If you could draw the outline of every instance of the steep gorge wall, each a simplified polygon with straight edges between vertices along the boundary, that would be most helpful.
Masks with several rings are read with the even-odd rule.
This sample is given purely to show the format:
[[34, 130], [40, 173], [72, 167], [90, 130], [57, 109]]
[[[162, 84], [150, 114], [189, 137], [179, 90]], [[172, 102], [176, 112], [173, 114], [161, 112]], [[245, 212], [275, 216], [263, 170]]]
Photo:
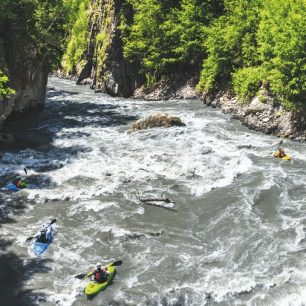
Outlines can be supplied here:
[[142, 80], [138, 73], [139, 68], [125, 60], [123, 56], [123, 44], [121, 39], [119, 26], [121, 21], [121, 17], [124, 16], [126, 20], [132, 20], [133, 16], [132, 8], [123, 0], [92, 0], [89, 7], [89, 33], [87, 49], [84, 53], [83, 67], [77, 75], [77, 84], [90, 83], [92, 89], [110, 94], [110, 95], [127, 97], [132, 95], [134, 91], [142, 82]]
[[0, 68], [9, 78], [9, 86], [17, 92], [8, 98], [0, 99], [0, 129], [2, 129], [5, 121], [12, 116], [36, 109], [42, 108], [44, 104], [48, 73], [47, 68], [37, 53], [34, 43], [22, 32], [17, 29], [12, 29], [4, 32], [0, 31]]

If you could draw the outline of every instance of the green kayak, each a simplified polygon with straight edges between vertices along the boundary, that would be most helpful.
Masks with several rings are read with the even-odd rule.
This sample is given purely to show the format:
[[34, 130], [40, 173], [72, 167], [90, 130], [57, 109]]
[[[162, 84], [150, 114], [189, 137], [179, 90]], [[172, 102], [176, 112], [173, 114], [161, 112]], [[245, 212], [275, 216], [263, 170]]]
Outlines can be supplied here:
[[93, 297], [101, 291], [107, 288], [111, 283], [116, 273], [116, 267], [111, 264], [113, 263], [110, 263], [110, 264], [105, 267], [107, 267], [107, 271], [109, 274], [107, 281], [103, 282], [104, 283], [99, 283], [95, 281], [93, 281], [89, 282], [87, 286], [85, 288], [85, 293], [89, 298], [92, 297]]

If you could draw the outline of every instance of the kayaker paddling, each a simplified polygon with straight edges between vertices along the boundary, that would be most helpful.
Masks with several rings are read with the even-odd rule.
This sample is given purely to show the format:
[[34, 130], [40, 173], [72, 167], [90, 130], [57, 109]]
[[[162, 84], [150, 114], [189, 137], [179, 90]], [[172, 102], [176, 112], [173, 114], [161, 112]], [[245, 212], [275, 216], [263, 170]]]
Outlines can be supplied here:
[[282, 158], [286, 156], [286, 154], [283, 148], [279, 148], [274, 154], [275, 157]]
[[22, 178], [18, 178], [14, 180], [13, 183], [16, 187], [22, 189], [22, 188], [26, 188], [28, 185], [26, 181], [21, 179]]
[[99, 283], [102, 283], [107, 281], [109, 276], [109, 273], [107, 271], [107, 267], [102, 267], [101, 263], [100, 262], [96, 264], [96, 268], [95, 270], [88, 273], [86, 277], [94, 276], [94, 280]]
[[284, 148], [280, 147], [282, 145], [283, 141], [284, 140], [281, 140], [278, 145], [278, 146], [277, 150], [273, 153], [273, 156], [282, 160], [287, 160], [287, 161], [291, 160], [291, 156], [287, 154], [286, 155]]
[[52, 226], [56, 221], [56, 219], [53, 219], [49, 224], [45, 225], [43, 225], [41, 229], [35, 236], [27, 238], [26, 242], [30, 242], [34, 239], [35, 240], [33, 248], [33, 251], [35, 255], [40, 256], [44, 254], [51, 243], [52, 243], [53, 239], [53, 231]]
[[48, 226], [44, 225], [43, 225], [41, 229], [34, 237], [35, 239], [36, 237], [36, 241], [42, 243], [47, 243], [49, 242], [49, 238], [51, 235], [51, 225]]
[[84, 292], [88, 298], [93, 298], [96, 294], [105, 289], [111, 284], [114, 277], [116, 273], [116, 267], [121, 265], [123, 260], [119, 260], [114, 262], [107, 265], [103, 269], [101, 266], [101, 262], [97, 263], [96, 268], [95, 270], [88, 273], [76, 275], [75, 277], [79, 279], [82, 279], [94, 276], [94, 280], [90, 281], [87, 285], [84, 290]]

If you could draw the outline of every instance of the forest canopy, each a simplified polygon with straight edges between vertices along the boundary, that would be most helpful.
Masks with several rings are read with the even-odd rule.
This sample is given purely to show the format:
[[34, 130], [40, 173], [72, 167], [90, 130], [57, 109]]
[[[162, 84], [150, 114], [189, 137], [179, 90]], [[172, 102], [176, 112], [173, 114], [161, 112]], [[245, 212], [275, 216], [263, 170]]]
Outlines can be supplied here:
[[[301, 0], [125, 0], [122, 7], [129, 6], [133, 12], [132, 21], [127, 19], [121, 12], [119, 28], [123, 45], [124, 56], [131, 64], [135, 62], [148, 86], [152, 85], [156, 82], [179, 72], [192, 74], [199, 77], [198, 91], [206, 93], [210, 92], [214, 93], [225, 89], [234, 91], [241, 101], [249, 101], [263, 87], [276, 97], [286, 106], [301, 105], [305, 103], [306, 87], [306, 0]], [[13, 25], [20, 27], [34, 40], [41, 55], [53, 66], [62, 64], [69, 73], [77, 73], [86, 56], [89, 38], [90, 16], [95, 16], [95, 10], [102, 5], [115, 5], [115, 1], [90, 0], [1, 0], [0, 5], [0, 34], [5, 36], [5, 30]], [[102, 32], [96, 36], [100, 41], [107, 37]], [[0, 87], [7, 82], [2, 72]]]
[[129, 26], [122, 24], [124, 47], [124, 55], [131, 60], [140, 62], [143, 74], [147, 76], [147, 80], [153, 82], [172, 72], [176, 69], [187, 72], [190, 67], [202, 67], [198, 87], [198, 91], [213, 92], [225, 88], [234, 90], [241, 100], [245, 101], [250, 99], [257, 94], [261, 86], [265, 86], [271, 94], [276, 96], [287, 106], [293, 103], [300, 104], [305, 101], [306, 91], [306, 0], [229, 0], [219, 1], [205, 0], [201, 1], [197, 0], [166, 1], [158, 0], [127, 0], [133, 7], [135, 12], [133, 25]]

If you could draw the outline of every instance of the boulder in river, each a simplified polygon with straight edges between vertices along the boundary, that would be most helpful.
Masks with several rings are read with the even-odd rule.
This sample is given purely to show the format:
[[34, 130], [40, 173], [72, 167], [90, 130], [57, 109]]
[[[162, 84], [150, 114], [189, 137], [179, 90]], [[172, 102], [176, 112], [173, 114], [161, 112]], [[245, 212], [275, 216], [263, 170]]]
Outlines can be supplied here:
[[131, 131], [141, 130], [149, 128], [157, 127], [161, 127], [182, 126], [186, 126], [179, 117], [170, 115], [163, 113], [157, 113], [143, 119], [141, 119], [132, 124], [130, 128]]

